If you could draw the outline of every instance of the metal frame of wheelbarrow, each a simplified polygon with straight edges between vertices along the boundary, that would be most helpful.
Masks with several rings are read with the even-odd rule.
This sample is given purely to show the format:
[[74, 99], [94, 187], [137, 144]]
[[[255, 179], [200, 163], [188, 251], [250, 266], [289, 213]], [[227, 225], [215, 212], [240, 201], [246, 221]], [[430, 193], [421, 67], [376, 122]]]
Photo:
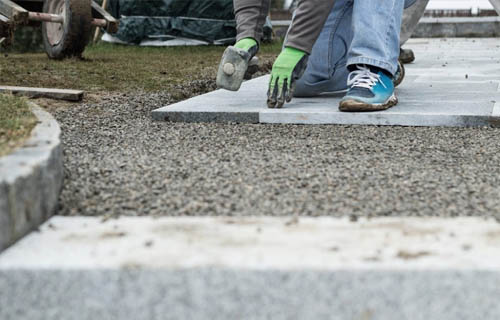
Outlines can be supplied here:
[[[49, 2], [60, 2], [61, 14], [46, 12], [42, 12], [45, 6], [44, 0], [4, 0], [0, 0], [0, 43], [5, 42], [8, 44], [12, 41], [14, 28], [19, 25], [40, 25], [40, 23], [56, 24], [60, 24], [60, 28], [70, 28], [65, 22], [65, 14], [62, 9], [67, 6], [68, 0], [45, 0]], [[115, 33], [118, 31], [119, 21], [112, 16], [98, 4], [94, 1], [88, 0], [70, 0], [74, 2], [81, 1], [77, 4], [84, 7], [89, 6], [88, 10], [92, 16], [86, 23], [90, 26], [85, 26], [88, 30], [92, 27], [104, 28], [109, 33]], [[53, 56], [48, 52], [50, 58], [62, 58], [69, 55], [67, 50], [61, 50], [63, 53], [58, 53]], [[73, 49], [73, 51], [83, 51], [83, 47], [78, 49]], [[76, 56], [82, 52], [74, 52]], [[85, 31], [89, 34], [84, 36], [89, 36], [90, 31]], [[87, 42], [82, 46], [85, 47]]]

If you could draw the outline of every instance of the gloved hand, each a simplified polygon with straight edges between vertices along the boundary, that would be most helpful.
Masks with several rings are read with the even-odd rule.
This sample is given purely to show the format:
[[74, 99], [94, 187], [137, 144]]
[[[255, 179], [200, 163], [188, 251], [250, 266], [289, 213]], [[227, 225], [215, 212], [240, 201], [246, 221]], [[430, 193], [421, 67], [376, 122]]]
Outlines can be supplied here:
[[304, 52], [300, 50], [288, 47], [285, 47], [276, 60], [272, 68], [271, 79], [269, 84], [267, 104], [269, 108], [281, 108], [285, 102], [290, 102], [292, 98], [295, 87], [295, 83], [303, 74], [307, 65], [308, 55]]
[[216, 80], [217, 87], [233, 91], [238, 91], [243, 81], [249, 65], [250, 60], [254, 57], [258, 50], [259, 46], [256, 40], [251, 38], [245, 38], [240, 40], [233, 46], [229, 46], [225, 50], [218, 68]]
[[257, 42], [252, 38], [244, 38], [235, 43], [234, 47], [247, 51], [249, 53], [247, 69], [246, 70], [243, 79], [248, 80], [252, 79], [253, 74], [254, 74], [259, 70], [258, 65], [258, 58], [255, 56], [258, 51], [259, 47]]
[[248, 51], [251, 56], [250, 58], [254, 56], [257, 53], [258, 49], [258, 43], [252, 38], [244, 38], [235, 43], [234, 47]]

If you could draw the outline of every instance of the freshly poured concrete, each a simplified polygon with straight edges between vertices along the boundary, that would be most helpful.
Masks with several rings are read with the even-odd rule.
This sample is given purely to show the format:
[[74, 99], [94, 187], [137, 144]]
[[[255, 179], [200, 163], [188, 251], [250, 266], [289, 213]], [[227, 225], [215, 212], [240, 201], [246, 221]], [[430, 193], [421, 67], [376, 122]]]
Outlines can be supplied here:
[[500, 39], [411, 39], [405, 47], [415, 50], [417, 61], [406, 66], [406, 78], [397, 90], [400, 103], [395, 107], [385, 111], [368, 113], [345, 113], [338, 111], [339, 96], [326, 95], [312, 98], [296, 98], [282, 109], [267, 109], [266, 104], [267, 76], [245, 82], [239, 92], [219, 90], [155, 110], [152, 115], [155, 120], [194, 122], [232, 122], [265, 123], [328, 124], [405, 125], [410, 126], [500, 126]]
[[475, 218], [396, 218], [350, 221], [346, 219], [324, 218], [280, 218], [260, 217], [238, 218], [122, 218], [104, 222], [97, 218], [71, 217], [55, 217], [41, 227], [40, 232], [34, 232], [0, 255], [0, 319], [286, 319], [439, 320], [474, 319], [491, 320], [500, 318], [500, 224], [494, 221]]

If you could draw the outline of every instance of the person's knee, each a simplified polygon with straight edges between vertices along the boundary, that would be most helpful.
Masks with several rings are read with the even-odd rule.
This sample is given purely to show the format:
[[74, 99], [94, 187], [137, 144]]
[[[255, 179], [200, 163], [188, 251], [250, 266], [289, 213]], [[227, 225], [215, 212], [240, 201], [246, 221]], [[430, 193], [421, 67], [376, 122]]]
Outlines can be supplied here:
[[294, 97], [310, 97], [315, 96], [320, 94], [321, 92], [317, 90], [316, 86], [314, 84], [310, 84], [302, 78], [298, 80], [297, 80], [294, 92]]
[[296, 87], [294, 93], [294, 97], [308, 97], [317, 96], [324, 93], [335, 93], [347, 90], [347, 83], [348, 71], [346, 66], [340, 66], [329, 79], [319, 79], [312, 76], [306, 72], [306, 74], [296, 82]]

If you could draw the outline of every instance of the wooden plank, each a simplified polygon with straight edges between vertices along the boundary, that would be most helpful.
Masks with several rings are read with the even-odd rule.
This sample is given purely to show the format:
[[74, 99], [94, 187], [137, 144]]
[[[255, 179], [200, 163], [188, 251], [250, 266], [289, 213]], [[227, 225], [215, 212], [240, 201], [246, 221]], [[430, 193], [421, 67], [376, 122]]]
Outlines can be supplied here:
[[492, 5], [496, 11], [499, 16], [500, 14], [500, 0], [489, 0]]
[[75, 101], [81, 101], [83, 97], [84, 91], [78, 90], [59, 89], [45, 88], [22, 87], [10, 86], [0, 86], [0, 92], [9, 92], [13, 94], [17, 94], [25, 96], [32, 98], [48, 98], [60, 100]]
[[16, 23], [27, 23], [28, 21], [28, 11], [23, 8], [15, 3], [9, 0], [0, 0], [0, 13]]
[[94, 1], [92, 1], [92, 9], [96, 11], [99, 14], [107, 21], [107, 25], [106, 30], [109, 33], [116, 33], [118, 30], [119, 25], [119, 21], [116, 19], [105, 10], [98, 4]]

